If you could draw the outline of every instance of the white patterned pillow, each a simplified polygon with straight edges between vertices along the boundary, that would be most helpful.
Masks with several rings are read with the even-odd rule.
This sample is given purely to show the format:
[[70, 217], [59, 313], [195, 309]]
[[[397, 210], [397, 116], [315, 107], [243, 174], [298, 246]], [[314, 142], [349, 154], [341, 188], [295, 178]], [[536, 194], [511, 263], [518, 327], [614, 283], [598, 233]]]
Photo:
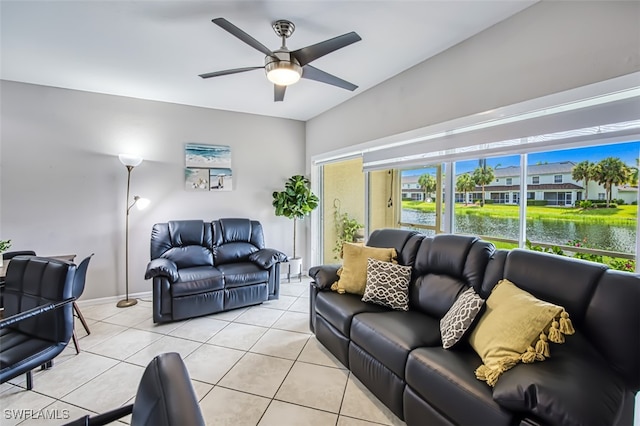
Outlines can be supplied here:
[[372, 258], [368, 258], [367, 263], [367, 274], [365, 290], [362, 299], [365, 302], [369, 302], [389, 307], [396, 310], [408, 311], [408, 291], [412, 268], [408, 266], [381, 261]]
[[447, 349], [459, 342], [472, 325], [476, 317], [484, 305], [485, 301], [471, 287], [462, 293], [440, 321], [441, 338], [443, 344], [443, 348]]

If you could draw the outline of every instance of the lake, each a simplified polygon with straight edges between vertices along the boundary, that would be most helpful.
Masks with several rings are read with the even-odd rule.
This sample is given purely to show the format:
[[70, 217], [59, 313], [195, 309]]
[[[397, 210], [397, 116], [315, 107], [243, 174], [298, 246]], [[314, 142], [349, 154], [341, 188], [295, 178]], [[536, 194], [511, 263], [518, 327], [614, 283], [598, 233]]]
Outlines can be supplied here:
[[[587, 240], [587, 247], [632, 254], [635, 253], [636, 235], [636, 224], [624, 225], [611, 225], [604, 223], [577, 223], [568, 221], [546, 220], [527, 220], [527, 238], [533, 242], [566, 245], [569, 240]], [[456, 215], [456, 233], [489, 236], [508, 239], [518, 240], [519, 232], [519, 219], [501, 218], [473, 215]], [[435, 213], [402, 209], [402, 221], [430, 225], [435, 225]]]

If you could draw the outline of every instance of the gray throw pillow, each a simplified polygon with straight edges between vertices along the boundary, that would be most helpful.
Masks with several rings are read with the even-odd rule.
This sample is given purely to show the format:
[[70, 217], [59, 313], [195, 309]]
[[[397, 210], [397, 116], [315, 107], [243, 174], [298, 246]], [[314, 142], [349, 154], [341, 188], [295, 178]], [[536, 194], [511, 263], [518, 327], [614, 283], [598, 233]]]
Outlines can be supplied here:
[[444, 349], [450, 348], [460, 341], [465, 334], [471, 327], [475, 319], [484, 305], [485, 300], [475, 293], [474, 289], [471, 287], [462, 293], [440, 321], [441, 337]]
[[380, 261], [372, 258], [367, 258], [367, 273], [365, 290], [362, 299], [362, 301], [389, 307], [396, 310], [408, 311], [408, 296], [409, 284], [411, 277], [411, 267], [389, 262]]

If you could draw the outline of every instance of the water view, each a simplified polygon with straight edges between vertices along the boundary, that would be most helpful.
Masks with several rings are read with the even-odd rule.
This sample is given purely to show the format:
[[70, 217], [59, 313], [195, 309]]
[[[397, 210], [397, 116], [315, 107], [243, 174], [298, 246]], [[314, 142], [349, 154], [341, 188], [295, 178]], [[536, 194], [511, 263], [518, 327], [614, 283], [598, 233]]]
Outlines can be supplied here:
[[[627, 225], [600, 223], [580, 223], [568, 221], [550, 220], [539, 219], [535, 220], [527, 219], [527, 238], [533, 242], [564, 245], [571, 240], [587, 240], [587, 247], [630, 254], [635, 253], [636, 227], [633, 222]], [[519, 219], [460, 214], [455, 216], [456, 226], [456, 233], [489, 236], [508, 239], [518, 240]], [[435, 225], [435, 213], [404, 209], [402, 209], [402, 222]]]

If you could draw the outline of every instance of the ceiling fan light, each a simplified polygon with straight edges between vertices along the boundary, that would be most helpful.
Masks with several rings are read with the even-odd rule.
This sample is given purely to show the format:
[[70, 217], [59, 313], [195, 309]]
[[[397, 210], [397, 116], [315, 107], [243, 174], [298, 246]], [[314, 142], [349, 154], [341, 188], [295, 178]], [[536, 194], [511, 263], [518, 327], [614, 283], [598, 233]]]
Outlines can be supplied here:
[[267, 77], [271, 82], [277, 85], [284, 86], [292, 85], [300, 80], [302, 72], [302, 70], [300, 66], [294, 63], [287, 61], [278, 61], [276, 62], [272, 62], [266, 65], [265, 69]]

